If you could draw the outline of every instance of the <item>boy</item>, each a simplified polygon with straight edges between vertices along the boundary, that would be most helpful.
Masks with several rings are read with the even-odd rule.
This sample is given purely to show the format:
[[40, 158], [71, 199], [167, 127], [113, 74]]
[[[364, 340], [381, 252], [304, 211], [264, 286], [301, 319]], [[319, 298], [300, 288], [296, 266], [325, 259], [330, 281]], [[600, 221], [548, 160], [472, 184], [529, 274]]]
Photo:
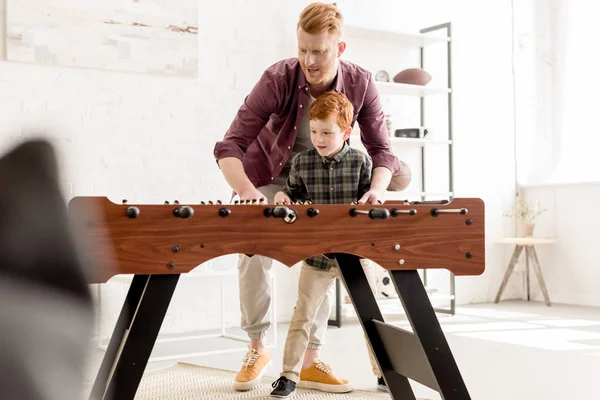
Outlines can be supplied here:
[[[310, 107], [309, 114], [311, 141], [315, 148], [300, 153], [292, 159], [290, 172], [284, 189], [276, 194], [274, 198], [275, 205], [309, 200], [316, 204], [350, 204], [361, 198], [370, 188], [372, 163], [370, 158], [362, 152], [348, 146], [346, 142], [352, 130], [353, 105], [344, 94], [334, 91], [329, 91], [317, 98]], [[283, 370], [279, 379], [273, 383], [274, 389], [271, 393], [271, 398], [287, 398], [295, 392], [296, 386], [322, 390], [329, 392], [350, 392], [352, 388], [350, 382], [335, 377], [328, 365], [319, 360], [302, 361], [309, 342], [309, 331], [315, 317], [329, 289], [333, 284], [338, 273], [336, 262], [325, 255], [318, 255], [303, 261], [299, 279], [298, 298], [289, 329], [284, 349]], [[369, 349], [371, 364], [380, 384], [383, 382], [375, 361]]]

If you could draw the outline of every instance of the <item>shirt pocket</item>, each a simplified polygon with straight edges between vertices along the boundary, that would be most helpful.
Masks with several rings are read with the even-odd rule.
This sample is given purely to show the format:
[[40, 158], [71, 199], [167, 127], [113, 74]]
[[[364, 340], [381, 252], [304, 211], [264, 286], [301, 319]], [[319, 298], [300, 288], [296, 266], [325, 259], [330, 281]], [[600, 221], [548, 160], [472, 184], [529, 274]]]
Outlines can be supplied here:
[[287, 119], [287, 116], [283, 116], [274, 114], [269, 118], [268, 125], [271, 131], [276, 135], [280, 133]]

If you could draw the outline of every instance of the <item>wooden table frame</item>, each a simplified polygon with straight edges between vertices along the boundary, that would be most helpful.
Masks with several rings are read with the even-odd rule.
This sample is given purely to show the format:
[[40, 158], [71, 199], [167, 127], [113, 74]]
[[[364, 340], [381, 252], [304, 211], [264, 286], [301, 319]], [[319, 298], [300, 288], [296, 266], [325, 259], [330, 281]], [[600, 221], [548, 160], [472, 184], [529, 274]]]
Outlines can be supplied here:
[[[76, 197], [69, 204], [69, 212], [79, 240], [85, 250], [86, 265], [95, 272], [91, 284], [104, 282], [116, 274], [135, 274], [90, 395], [93, 400], [121, 399], [133, 400], [180, 276], [208, 260], [230, 253], [261, 254], [290, 266], [314, 254], [333, 253], [339, 266], [341, 280], [347, 290], [392, 398], [406, 400], [416, 400], [410, 384], [411, 379], [439, 392], [445, 400], [470, 400], [470, 395], [445, 337], [418, 272], [425, 268], [447, 269], [458, 275], [479, 275], [485, 270], [484, 205], [480, 199], [454, 199], [451, 203], [388, 202], [383, 205], [290, 205], [285, 207], [268, 205], [119, 205], [101, 197]], [[360, 257], [368, 258], [387, 269], [414, 331], [407, 331], [385, 322], [360, 262]]]

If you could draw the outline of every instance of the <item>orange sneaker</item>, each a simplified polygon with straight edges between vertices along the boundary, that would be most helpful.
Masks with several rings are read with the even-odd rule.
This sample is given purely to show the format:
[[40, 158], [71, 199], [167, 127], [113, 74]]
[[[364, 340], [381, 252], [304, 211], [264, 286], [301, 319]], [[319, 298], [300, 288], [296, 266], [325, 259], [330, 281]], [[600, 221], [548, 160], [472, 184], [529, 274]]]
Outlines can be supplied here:
[[337, 393], [345, 393], [353, 390], [351, 383], [348, 380], [340, 378], [334, 375], [330, 366], [320, 360], [316, 359], [311, 367], [308, 368], [301, 371], [299, 381], [296, 387], [303, 388], [314, 389], [326, 392]]
[[254, 349], [250, 349], [243, 358], [243, 365], [236, 377], [233, 385], [234, 389], [240, 391], [251, 390], [260, 384], [260, 380], [272, 363], [272, 359], [269, 353], [263, 354]]

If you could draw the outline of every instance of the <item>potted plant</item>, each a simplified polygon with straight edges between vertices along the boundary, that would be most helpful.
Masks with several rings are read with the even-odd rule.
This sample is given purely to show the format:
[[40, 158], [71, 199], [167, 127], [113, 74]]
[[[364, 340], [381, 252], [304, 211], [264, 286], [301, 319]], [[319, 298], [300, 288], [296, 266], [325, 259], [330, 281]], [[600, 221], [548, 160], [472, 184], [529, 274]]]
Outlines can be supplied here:
[[532, 202], [528, 202], [518, 199], [517, 199], [509, 212], [505, 213], [505, 216], [511, 218], [517, 218], [518, 222], [518, 237], [532, 237], [536, 218], [543, 213], [546, 209], [541, 208], [539, 201]]

